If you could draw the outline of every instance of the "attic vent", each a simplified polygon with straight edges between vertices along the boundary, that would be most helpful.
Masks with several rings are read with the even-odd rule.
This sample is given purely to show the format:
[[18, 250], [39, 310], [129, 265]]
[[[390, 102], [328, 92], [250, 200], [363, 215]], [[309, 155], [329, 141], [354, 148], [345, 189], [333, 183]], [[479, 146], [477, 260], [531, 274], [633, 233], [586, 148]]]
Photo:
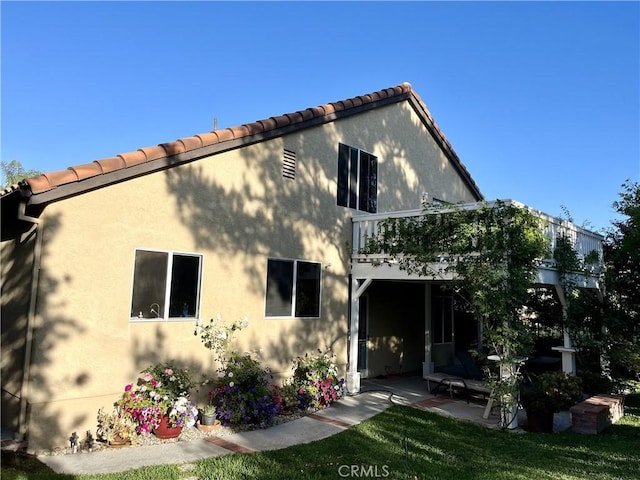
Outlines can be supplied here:
[[285, 149], [284, 148], [283, 159], [282, 174], [284, 178], [295, 180], [296, 162], [296, 156], [295, 152]]

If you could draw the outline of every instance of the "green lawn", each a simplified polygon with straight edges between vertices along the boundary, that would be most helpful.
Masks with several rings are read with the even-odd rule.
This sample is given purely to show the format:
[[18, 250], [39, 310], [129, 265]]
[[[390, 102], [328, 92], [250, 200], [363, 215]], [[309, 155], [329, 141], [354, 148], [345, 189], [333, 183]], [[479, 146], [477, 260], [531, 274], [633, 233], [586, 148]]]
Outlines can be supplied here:
[[114, 475], [80, 476], [57, 475], [47, 470], [29, 474], [12, 469], [3, 461], [2, 479], [98, 479], [102, 480], [131, 479], [198, 479], [202, 480], [225, 479], [330, 479], [353, 478], [426, 479], [485, 479], [489, 480], [514, 479], [640, 479], [640, 394], [628, 396], [626, 416], [604, 434], [589, 436], [570, 433], [554, 434], [523, 434], [494, 431], [472, 424], [405, 407], [396, 406], [357, 426], [321, 441], [276, 451], [250, 454], [237, 454], [196, 462], [190, 465], [152, 467]]

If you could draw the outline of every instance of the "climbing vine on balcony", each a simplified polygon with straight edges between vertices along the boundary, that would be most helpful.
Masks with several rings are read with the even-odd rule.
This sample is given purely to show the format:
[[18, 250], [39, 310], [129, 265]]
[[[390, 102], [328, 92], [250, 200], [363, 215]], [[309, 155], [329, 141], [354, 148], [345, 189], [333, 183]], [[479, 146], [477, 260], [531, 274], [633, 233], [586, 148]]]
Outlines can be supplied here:
[[549, 242], [544, 235], [540, 219], [526, 209], [503, 202], [497, 201], [475, 209], [465, 209], [447, 206], [418, 217], [402, 218], [390, 218], [382, 221], [377, 235], [367, 239], [364, 254], [387, 253], [389, 262], [397, 263], [402, 270], [427, 276], [452, 276], [454, 285], [465, 290], [469, 296], [477, 317], [483, 322], [486, 339], [495, 353], [502, 356], [523, 354], [520, 339], [524, 335], [518, 313], [526, 299], [540, 262], [549, 255]]
[[570, 238], [561, 234], [556, 240], [554, 252], [555, 267], [558, 273], [560, 286], [564, 297], [565, 305], [562, 318], [562, 323], [558, 325], [571, 339], [572, 346], [577, 348], [577, 356], [579, 361], [584, 351], [588, 352], [592, 346], [604, 353], [609, 347], [610, 338], [604, 331], [603, 303], [596, 290], [582, 288], [580, 279], [600, 272], [595, 270], [600, 261], [599, 253], [594, 250], [581, 259], [574, 248]]
[[[387, 253], [389, 262], [397, 263], [402, 270], [427, 276], [452, 277], [454, 286], [467, 292], [476, 316], [482, 323], [485, 343], [492, 354], [500, 358], [499, 364], [509, 368], [525, 355], [529, 342], [528, 332], [519, 315], [542, 259], [549, 257], [549, 242], [544, 236], [541, 220], [527, 209], [497, 201], [475, 209], [468, 209], [446, 206], [418, 217], [404, 218], [390, 218], [382, 221], [376, 236], [367, 240], [364, 254]], [[515, 374], [506, 379], [498, 378], [495, 388], [499, 395], [514, 398], [518, 382]]]

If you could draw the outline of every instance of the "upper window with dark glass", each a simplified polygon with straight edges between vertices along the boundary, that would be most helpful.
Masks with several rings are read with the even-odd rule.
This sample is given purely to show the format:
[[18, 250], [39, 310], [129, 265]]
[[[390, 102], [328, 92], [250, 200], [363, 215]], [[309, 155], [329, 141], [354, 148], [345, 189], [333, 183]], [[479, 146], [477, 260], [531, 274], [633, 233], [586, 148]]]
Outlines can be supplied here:
[[377, 157], [356, 148], [339, 143], [338, 161], [337, 196], [337, 204], [343, 206], [371, 213], [377, 213], [377, 186], [378, 164]]

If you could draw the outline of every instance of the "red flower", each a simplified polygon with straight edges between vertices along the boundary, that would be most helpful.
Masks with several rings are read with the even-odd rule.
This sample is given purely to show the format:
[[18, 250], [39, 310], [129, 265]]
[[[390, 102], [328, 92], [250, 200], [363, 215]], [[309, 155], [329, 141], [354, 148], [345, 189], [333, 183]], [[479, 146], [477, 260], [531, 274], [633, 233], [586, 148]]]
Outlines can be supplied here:
[[127, 392], [131, 390], [132, 389], [132, 385], [130, 384], [129, 384], [125, 386], [125, 391], [127, 391]]

